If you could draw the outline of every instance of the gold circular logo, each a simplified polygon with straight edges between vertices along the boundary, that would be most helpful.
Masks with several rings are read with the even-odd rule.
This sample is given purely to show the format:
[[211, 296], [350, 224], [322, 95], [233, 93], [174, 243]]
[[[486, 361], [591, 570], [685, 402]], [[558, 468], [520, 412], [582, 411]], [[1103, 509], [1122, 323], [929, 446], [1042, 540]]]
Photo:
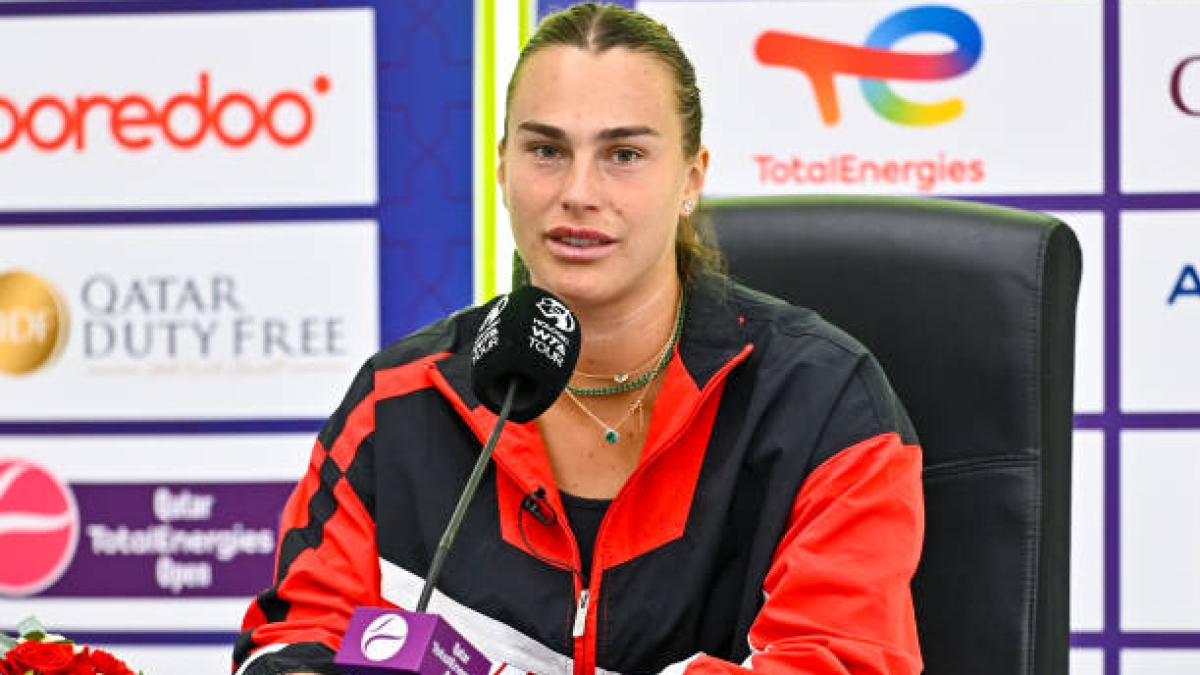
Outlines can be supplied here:
[[68, 314], [66, 306], [56, 289], [44, 280], [29, 272], [18, 270], [0, 273], [0, 372], [12, 375], [28, 374], [44, 366], [60, 353], [65, 345], [68, 331]]

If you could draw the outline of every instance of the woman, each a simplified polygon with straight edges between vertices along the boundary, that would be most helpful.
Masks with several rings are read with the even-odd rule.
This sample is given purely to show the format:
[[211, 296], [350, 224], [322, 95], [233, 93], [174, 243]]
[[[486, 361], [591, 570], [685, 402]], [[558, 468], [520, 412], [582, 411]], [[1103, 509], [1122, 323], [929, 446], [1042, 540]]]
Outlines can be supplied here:
[[[535, 422], [508, 426], [443, 572], [431, 606], [498, 665], [544, 675], [650, 672], [916, 673], [921, 670], [909, 589], [922, 536], [920, 456], [904, 413], [875, 363], [861, 346], [811, 313], [734, 285], [716, 272], [713, 252], [698, 239], [691, 218], [708, 170], [709, 152], [700, 144], [701, 106], [692, 67], [665, 28], [635, 11], [582, 4], [547, 18], [522, 53], [509, 87], [499, 175], [516, 242], [531, 281], [566, 300], [579, 318], [583, 337], [580, 359], [566, 393]], [[310, 467], [285, 511], [276, 584], [249, 609], [235, 657], [245, 673], [335, 673], [330, 660], [354, 606], [414, 606], [439, 537], [494, 416], [469, 393], [470, 346], [484, 314], [479, 308], [454, 315], [382, 351], [370, 360], [319, 437]]]

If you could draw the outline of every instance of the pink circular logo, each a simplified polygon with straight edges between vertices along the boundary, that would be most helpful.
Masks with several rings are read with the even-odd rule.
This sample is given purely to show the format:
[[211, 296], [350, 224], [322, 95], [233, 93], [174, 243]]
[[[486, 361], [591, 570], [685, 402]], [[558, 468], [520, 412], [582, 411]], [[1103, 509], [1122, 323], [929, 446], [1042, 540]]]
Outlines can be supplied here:
[[56, 582], [71, 562], [80, 529], [78, 511], [70, 489], [44, 468], [25, 459], [0, 459], [0, 551], [6, 552], [0, 559], [0, 594], [17, 595], [32, 595], [40, 592]]

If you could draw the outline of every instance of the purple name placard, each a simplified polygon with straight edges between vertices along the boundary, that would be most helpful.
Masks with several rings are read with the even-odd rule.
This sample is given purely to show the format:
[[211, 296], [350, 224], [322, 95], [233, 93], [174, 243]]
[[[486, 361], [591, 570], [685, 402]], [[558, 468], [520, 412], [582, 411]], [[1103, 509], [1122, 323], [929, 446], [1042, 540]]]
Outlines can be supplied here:
[[438, 615], [383, 608], [361, 607], [354, 611], [335, 661], [348, 675], [380, 675], [402, 673], [413, 675], [488, 675], [492, 664], [443, 619]]
[[293, 485], [286, 483], [72, 483], [70, 487], [78, 507], [78, 539], [68, 567], [61, 578], [41, 595], [59, 597], [241, 597], [255, 594], [271, 581], [279, 516]]

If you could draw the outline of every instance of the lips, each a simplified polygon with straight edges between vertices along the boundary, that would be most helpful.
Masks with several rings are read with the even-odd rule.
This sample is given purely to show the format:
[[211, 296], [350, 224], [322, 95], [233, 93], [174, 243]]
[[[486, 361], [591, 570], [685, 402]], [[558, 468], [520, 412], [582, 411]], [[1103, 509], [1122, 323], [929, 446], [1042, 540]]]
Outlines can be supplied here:
[[570, 260], [592, 260], [605, 256], [614, 246], [617, 240], [597, 230], [581, 228], [557, 227], [553, 229], [546, 235], [548, 248], [557, 257]]
[[589, 229], [559, 227], [554, 229], [547, 235], [550, 240], [571, 246], [580, 247], [593, 247], [613, 243], [615, 240], [601, 232]]

